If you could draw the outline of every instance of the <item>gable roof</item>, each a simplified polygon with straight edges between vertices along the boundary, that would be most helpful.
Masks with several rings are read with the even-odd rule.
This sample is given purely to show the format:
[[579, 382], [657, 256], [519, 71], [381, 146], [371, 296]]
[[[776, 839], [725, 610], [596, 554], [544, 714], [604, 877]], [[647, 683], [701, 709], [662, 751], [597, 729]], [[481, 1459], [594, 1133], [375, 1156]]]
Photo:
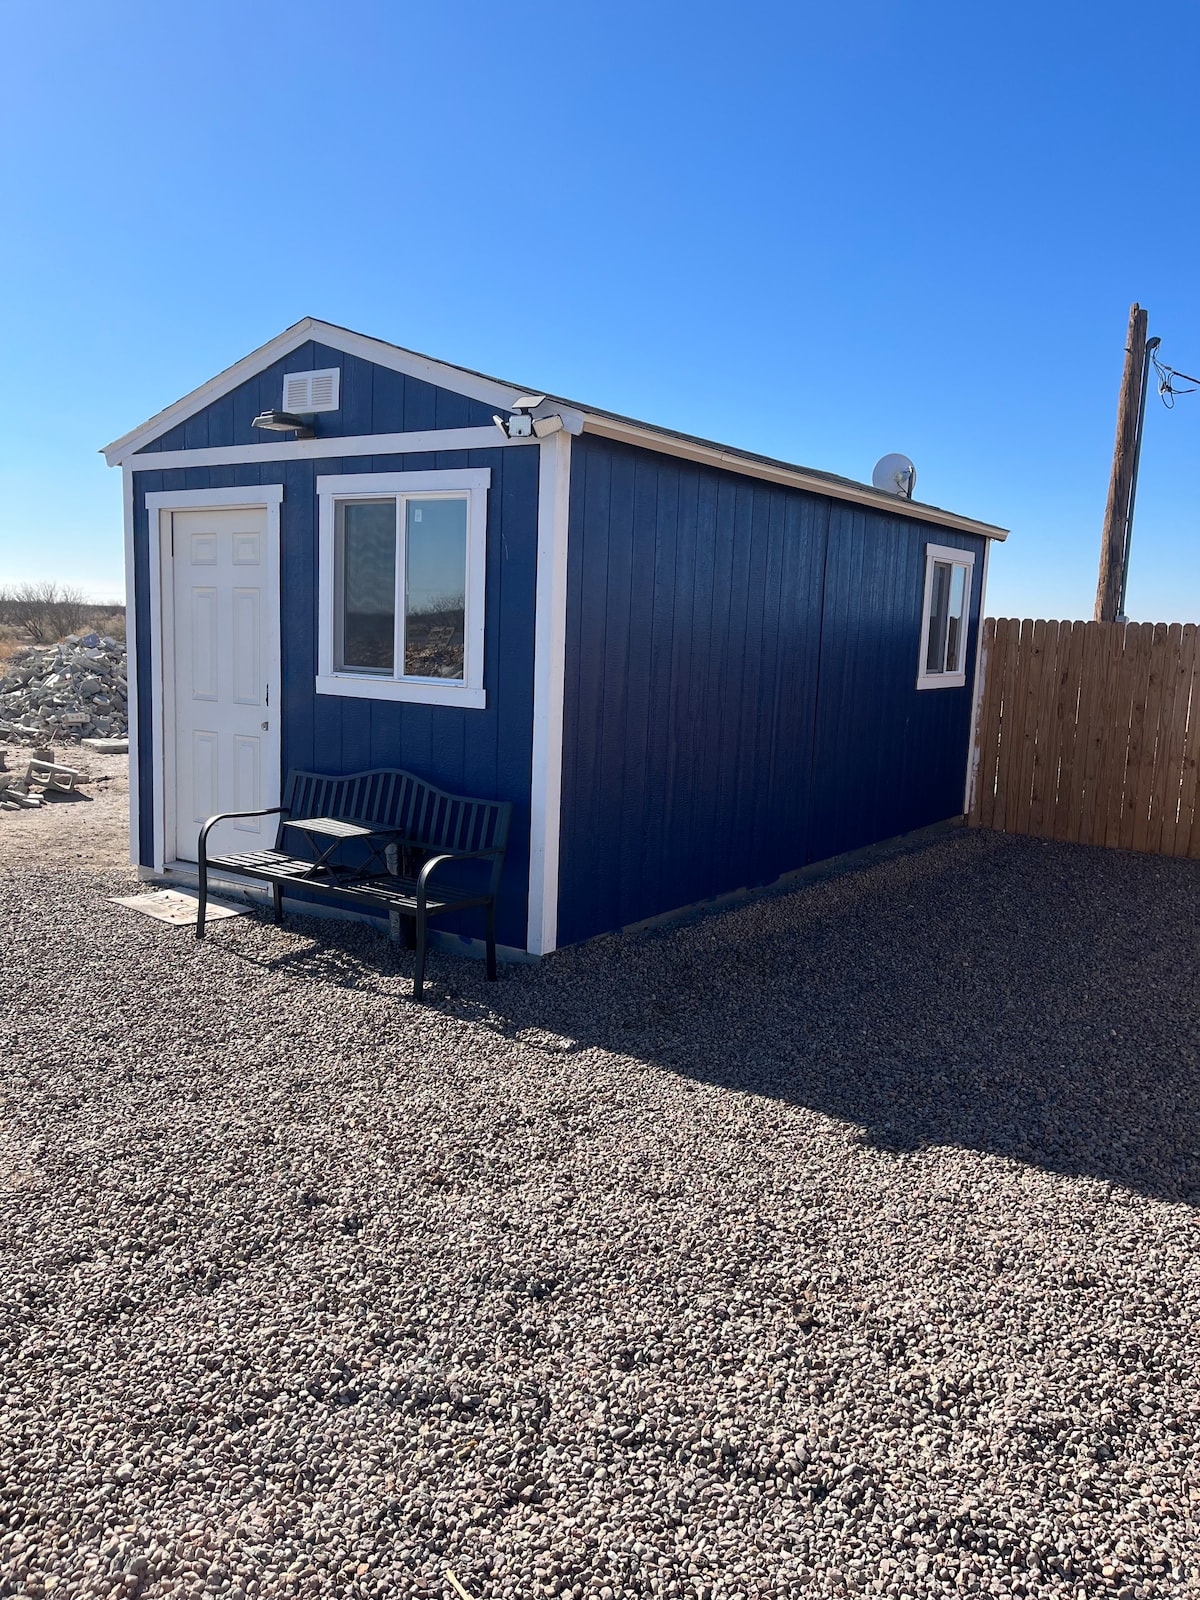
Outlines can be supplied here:
[[[166, 432], [311, 340], [502, 409], [509, 409], [520, 396], [542, 391], [520, 386], [307, 316], [166, 408], [102, 449], [108, 465], [120, 465]], [[548, 394], [554, 408], [571, 413], [563, 419], [572, 432], [592, 432], [653, 450], [885, 510], [892, 515], [911, 517], [1002, 541], [1008, 530], [923, 503], [905, 500], [858, 481], [726, 445]]]

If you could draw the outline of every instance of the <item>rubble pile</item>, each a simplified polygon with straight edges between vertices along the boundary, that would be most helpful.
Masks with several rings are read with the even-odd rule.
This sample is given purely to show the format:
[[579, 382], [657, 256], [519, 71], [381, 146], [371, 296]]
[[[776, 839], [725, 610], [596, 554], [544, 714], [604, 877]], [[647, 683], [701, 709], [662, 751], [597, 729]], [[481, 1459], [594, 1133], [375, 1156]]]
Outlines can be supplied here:
[[0, 737], [16, 743], [52, 744], [94, 737], [117, 738], [128, 734], [126, 643], [90, 633], [80, 636], [72, 635], [55, 645], [31, 647], [9, 662], [0, 679]]

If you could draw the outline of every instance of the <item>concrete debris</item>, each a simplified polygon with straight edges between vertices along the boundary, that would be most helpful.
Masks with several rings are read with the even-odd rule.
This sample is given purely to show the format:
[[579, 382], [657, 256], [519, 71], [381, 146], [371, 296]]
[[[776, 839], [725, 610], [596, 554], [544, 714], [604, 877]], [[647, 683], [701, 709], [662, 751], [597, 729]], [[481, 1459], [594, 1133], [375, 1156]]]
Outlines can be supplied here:
[[72, 793], [78, 786], [92, 782], [90, 774], [79, 769], [65, 766], [44, 758], [45, 752], [39, 751], [33, 760], [29, 761], [23, 775], [0, 769], [0, 811], [14, 811], [40, 808], [48, 796]]
[[44, 789], [51, 789], [61, 792], [70, 792], [84, 776], [79, 770], [56, 763], [52, 759], [36, 758], [29, 762], [26, 774], [27, 785], [38, 784]]
[[0, 738], [12, 743], [43, 745], [91, 738], [124, 739], [128, 731], [126, 647], [124, 642], [90, 633], [80, 636], [72, 635], [56, 645], [30, 647], [9, 662], [0, 679]]

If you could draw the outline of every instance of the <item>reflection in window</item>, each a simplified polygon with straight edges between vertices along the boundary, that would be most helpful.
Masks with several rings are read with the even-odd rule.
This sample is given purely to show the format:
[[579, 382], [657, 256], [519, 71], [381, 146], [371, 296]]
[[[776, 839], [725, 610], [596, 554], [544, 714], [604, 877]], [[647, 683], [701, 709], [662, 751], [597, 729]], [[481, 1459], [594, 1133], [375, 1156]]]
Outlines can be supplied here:
[[966, 628], [967, 566], [940, 560], [932, 563], [929, 583], [928, 606], [928, 629], [924, 672], [929, 675], [958, 674], [964, 671], [964, 653]]
[[456, 683], [465, 682], [468, 496], [449, 494], [341, 501], [337, 507], [338, 629], [338, 671]]
[[467, 501], [463, 497], [426, 499], [409, 498], [406, 503], [406, 542], [404, 676], [462, 681], [464, 676], [467, 525]]
[[396, 503], [391, 500], [346, 502], [340, 507], [341, 519], [340, 544], [342, 587], [340, 667], [391, 674], [394, 668], [396, 564]]

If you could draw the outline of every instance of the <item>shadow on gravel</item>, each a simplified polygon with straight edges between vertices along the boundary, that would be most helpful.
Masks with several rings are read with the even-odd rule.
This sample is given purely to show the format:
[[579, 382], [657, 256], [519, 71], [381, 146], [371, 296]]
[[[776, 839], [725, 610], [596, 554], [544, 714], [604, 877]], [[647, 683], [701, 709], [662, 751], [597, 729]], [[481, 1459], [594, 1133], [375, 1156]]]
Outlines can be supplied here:
[[[642, 1061], [648, 1068], [800, 1105], [859, 1125], [864, 1140], [889, 1151], [954, 1144], [1066, 1174], [1109, 1180], [1154, 1197], [1200, 1204], [1200, 1023], [1198, 1019], [1200, 864], [963, 830], [909, 855], [792, 892], [774, 894], [668, 931], [605, 939], [555, 955], [538, 969], [509, 967], [489, 986], [476, 963], [432, 956], [433, 1004], [464, 1021], [554, 1052], [599, 1048]], [[314, 944], [280, 958], [312, 978], [405, 997], [412, 959], [384, 939], [310, 921]]]

